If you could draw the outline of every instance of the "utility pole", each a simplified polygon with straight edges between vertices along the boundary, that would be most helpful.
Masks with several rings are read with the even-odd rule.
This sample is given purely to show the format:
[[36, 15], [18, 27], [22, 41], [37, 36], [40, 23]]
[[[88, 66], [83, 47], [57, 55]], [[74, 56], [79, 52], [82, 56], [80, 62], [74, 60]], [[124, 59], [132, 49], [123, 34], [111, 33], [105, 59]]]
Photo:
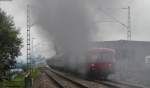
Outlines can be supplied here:
[[30, 7], [31, 6], [27, 5], [27, 68], [29, 71], [30, 73], [31, 71], [31, 53], [30, 40]]
[[131, 40], [132, 35], [131, 34], [131, 9], [129, 5], [127, 8], [121, 8], [124, 9], [128, 10], [128, 17], [127, 30], [127, 40]]
[[121, 8], [124, 9], [128, 10], [128, 22], [126, 27], [127, 29], [127, 40], [131, 40], [132, 35], [131, 34], [131, 9], [129, 5], [127, 8]]
[[127, 38], [129, 40], [131, 40], [131, 14], [130, 11], [131, 13], [130, 9], [131, 11], [130, 6], [128, 6], [128, 25]]
[[[35, 24], [31, 24], [31, 7], [28, 3], [27, 8], [27, 68], [30, 74], [32, 73], [32, 58], [33, 54], [32, 56], [33, 50], [32, 52], [33, 48], [33, 44], [32, 45], [31, 47], [31, 33], [30, 34], [31, 30], [31, 27]], [[33, 38], [32, 37], [32, 39], [33, 39]], [[33, 43], [33, 40], [32, 42]], [[31, 50], [31, 48], [32, 48], [32, 49]]]
[[25, 88], [31, 88], [32, 86], [32, 75], [31, 74], [32, 70], [31, 67], [32, 69], [31, 64], [31, 52], [30, 39], [30, 30], [31, 26], [30, 15], [30, 5], [27, 5], [27, 71], [28, 71], [25, 77]]

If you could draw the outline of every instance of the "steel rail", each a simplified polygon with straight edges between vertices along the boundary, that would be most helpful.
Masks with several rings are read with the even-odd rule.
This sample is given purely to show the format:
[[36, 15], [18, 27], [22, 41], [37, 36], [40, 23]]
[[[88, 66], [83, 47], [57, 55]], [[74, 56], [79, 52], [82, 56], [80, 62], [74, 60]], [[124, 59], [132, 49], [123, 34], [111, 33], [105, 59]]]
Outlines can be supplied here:
[[[49, 71], [61, 78], [62, 78], [68, 81], [68, 82], [72, 82], [71, 83], [76, 85], [80, 87], [81, 88], [90, 88], [85, 85], [81, 84], [81, 83], [71, 79], [71, 78], [65, 76], [57, 72], [52, 69], [48, 68], [47, 67], [45, 73], [46, 71], [47, 75], [49, 75], [49, 78], [50, 76], [56, 83], [57, 81], [57, 85], [59, 83], [60, 84], [62, 84], [58, 82], [53, 76], [52, 78], [49, 72], [48, 74], [48, 70]], [[60, 85], [60, 88], [67, 88], [62, 85]]]
[[47, 72], [45, 70], [46, 75], [56, 84], [59, 88], [66, 88], [62, 85], [60, 84], [62, 83], [60, 83]]
[[131, 84], [125, 83], [122, 82], [109, 80], [105, 81], [95, 80], [94, 82], [108, 86], [112, 88], [145, 88], [145, 87], [132, 84], [134, 85]]

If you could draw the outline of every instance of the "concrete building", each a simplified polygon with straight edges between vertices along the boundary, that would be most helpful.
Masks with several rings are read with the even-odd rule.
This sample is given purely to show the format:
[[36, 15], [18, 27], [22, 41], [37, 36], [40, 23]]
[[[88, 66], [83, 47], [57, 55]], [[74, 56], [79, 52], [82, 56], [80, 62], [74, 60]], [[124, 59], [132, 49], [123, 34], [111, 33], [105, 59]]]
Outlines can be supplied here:
[[131, 60], [131, 63], [145, 63], [145, 58], [148, 56], [150, 56], [150, 42], [144, 41], [131, 41], [123, 40], [119, 40], [117, 41], [108, 41], [98, 42], [94, 43], [95, 48], [96, 47], [103, 48], [111, 48], [116, 50], [116, 59], [119, 60], [129, 60], [129, 63]]

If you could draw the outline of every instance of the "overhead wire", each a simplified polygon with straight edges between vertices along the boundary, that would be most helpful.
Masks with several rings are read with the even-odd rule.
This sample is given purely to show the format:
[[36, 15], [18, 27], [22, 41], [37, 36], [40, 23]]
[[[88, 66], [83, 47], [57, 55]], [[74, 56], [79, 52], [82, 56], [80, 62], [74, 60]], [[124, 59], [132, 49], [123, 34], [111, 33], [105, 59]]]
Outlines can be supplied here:
[[127, 28], [129, 27], [117, 19], [113, 16], [104, 11], [102, 8], [98, 8], [100, 11], [112, 19], [116, 22]]

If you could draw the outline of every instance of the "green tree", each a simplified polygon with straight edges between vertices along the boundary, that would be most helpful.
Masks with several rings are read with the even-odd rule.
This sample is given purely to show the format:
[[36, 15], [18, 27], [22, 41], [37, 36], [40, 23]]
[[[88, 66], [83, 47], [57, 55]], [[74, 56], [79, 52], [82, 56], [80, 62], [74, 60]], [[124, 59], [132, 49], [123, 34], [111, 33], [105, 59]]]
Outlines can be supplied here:
[[15, 26], [14, 21], [13, 23], [13, 19], [12, 17], [7, 15], [5, 12], [0, 9], [0, 76], [3, 75], [5, 75], [6, 71], [7, 71], [15, 65], [16, 61], [16, 57], [17, 57], [21, 54], [20, 51], [20, 50], [22, 46], [21, 43], [22, 45], [22, 38], [19, 37], [19, 31]]

